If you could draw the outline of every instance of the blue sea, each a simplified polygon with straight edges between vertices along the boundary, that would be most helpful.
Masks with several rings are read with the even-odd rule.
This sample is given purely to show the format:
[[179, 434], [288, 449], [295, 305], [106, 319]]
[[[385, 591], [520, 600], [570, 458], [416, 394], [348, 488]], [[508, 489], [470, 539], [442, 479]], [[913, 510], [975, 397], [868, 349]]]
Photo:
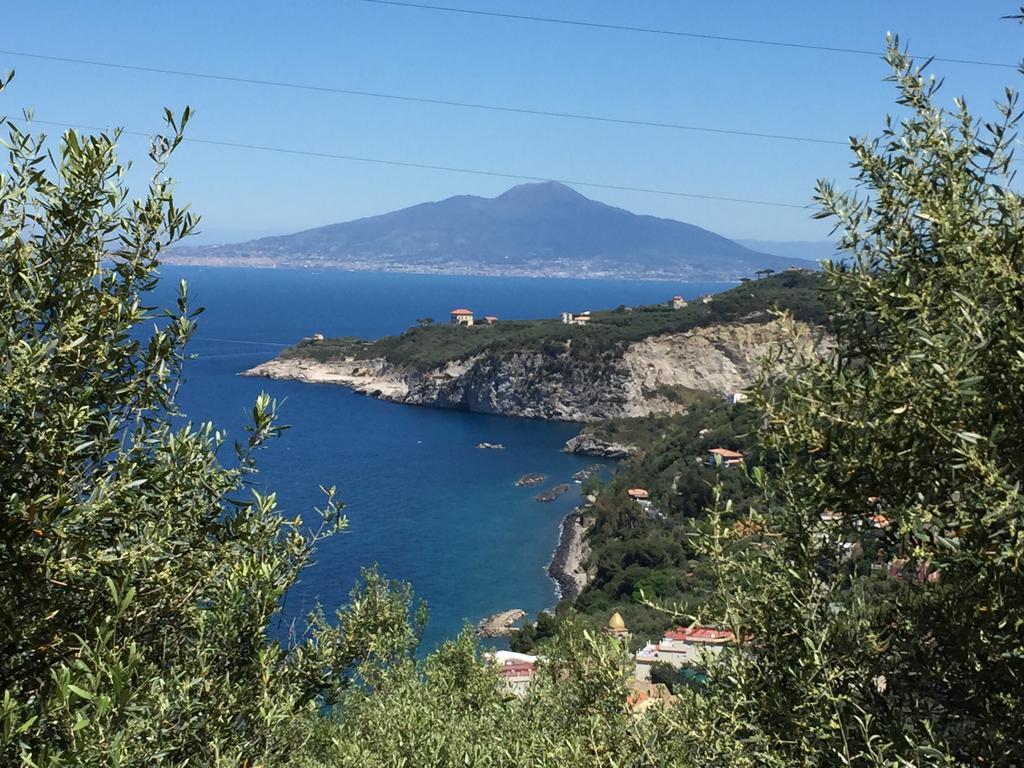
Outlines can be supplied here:
[[[405, 275], [314, 270], [177, 267], [164, 265], [157, 303], [172, 307], [178, 279], [188, 281], [191, 304], [206, 308], [189, 350], [197, 357], [188, 362], [180, 402], [192, 422], [211, 421], [241, 439], [249, 408], [262, 390], [279, 400], [281, 421], [291, 427], [260, 454], [260, 484], [276, 492], [282, 509], [312, 522], [323, 499], [320, 486], [336, 486], [350, 523], [347, 531], [322, 543], [314, 563], [286, 597], [284, 619], [301, 618], [319, 602], [329, 611], [344, 603], [363, 566], [374, 564], [389, 578], [407, 581], [430, 608], [422, 648], [429, 649], [487, 614], [518, 607], [531, 615], [556, 603], [558, 591], [545, 570], [557, 541], [560, 520], [580, 501], [578, 486], [554, 503], [537, 503], [532, 496], [595, 461], [560, 453], [563, 443], [579, 431], [576, 425], [399, 405], [357, 395], [342, 387], [243, 377], [237, 374], [274, 356], [281, 348], [315, 332], [371, 338], [400, 332], [425, 316], [444, 322], [453, 306], [508, 318], [556, 317], [563, 310], [578, 311], [663, 301], [677, 293], [690, 297], [727, 288], [725, 284]], [[549, 479], [537, 488], [516, 488], [515, 480], [528, 472], [542, 472]], [[474, 448], [481, 441], [505, 444], [505, 451]]]

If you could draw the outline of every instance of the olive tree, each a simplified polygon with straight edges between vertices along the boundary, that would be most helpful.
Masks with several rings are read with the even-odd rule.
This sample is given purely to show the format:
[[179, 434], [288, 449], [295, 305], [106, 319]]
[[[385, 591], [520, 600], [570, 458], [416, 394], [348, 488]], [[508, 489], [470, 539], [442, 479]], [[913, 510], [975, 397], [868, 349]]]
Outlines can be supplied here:
[[285, 762], [306, 738], [301, 720], [336, 700], [360, 667], [406, 656], [417, 638], [408, 621], [410, 597], [370, 572], [346, 608], [329, 619], [318, 611], [291, 640], [269, 640], [268, 629], [284, 594], [310, 559], [317, 541], [345, 523], [330, 492], [315, 530], [278, 510], [273, 494], [256, 492], [249, 481], [259, 445], [279, 432], [273, 400], [262, 394], [253, 407], [251, 425], [232, 462], [220, 461], [226, 438], [210, 424], [189, 424], [175, 403], [187, 342], [197, 324], [182, 283], [176, 308], [158, 312], [146, 304], [163, 250], [195, 230], [197, 218], [175, 203], [165, 164], [182, 140], [191, 111], [179, 115], [166, 112], [167, 134], [151, 140], [152, 177], [144, 196], [132, 200], [125, 185], [126, 166], [117, 157], [118, 132], [88, 136], [66, 130], [55, 148], [6, 119], [8, 164], [0, 177], [0, 686], [0, 761], [7, 765], [276, 765]]
[[1017, 95], [1008, 89], [994, 121], [977, 120], [959, 98], [950, 112], [936, 105], [940, 82], [911, 60], [893, 39], [887, 53], [902, 112], [874, 139], [852, 139], [857, 190], [843, 193], [824, 181], [816, 190], [821, 215], [836, 223], [842, 257], [824, 267], [834, 351], [823, 359], [797, 361], [784, 381], [767, 381], [756, 405], [765, 412], [758, 439], [776, 469], [761, 478], [765, 502], [755, 514], [757, 535], [740, 538], [718, 523], [702, 549], [716, 567], [720, 585], [712, 610], [734, 627], [743, 649], [713, 673], [708, 695], [733, 733], [796, 765], [1020, 765], [1024, 760], [1024, 502], [1020, 494], [1024, 457], [1024, 209], [1013, 185], [1015, 133], [1020, 117]]

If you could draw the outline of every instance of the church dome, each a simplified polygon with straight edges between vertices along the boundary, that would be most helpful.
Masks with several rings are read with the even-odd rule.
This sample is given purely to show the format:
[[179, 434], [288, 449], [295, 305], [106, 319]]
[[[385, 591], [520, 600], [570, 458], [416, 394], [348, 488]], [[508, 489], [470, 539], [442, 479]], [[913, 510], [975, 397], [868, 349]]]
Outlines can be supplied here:
[[619, 612], [615, 611], [612, 615], [609, 620], [607, 625], [608, 629], [619, 631], [627, 629], [624, 621]]

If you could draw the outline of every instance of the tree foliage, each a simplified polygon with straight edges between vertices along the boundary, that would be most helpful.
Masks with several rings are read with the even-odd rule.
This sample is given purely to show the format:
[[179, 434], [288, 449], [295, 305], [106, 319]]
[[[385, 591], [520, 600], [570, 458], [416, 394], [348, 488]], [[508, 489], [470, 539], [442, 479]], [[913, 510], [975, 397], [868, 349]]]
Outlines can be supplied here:
[[[1016, 765], [1024, 761], [1024, 560], [1020, 487], [1024, 437], [1024, 225], [1020, 197], [1012, 188], [1012, 146], [1019, 117], [1016, 93], [1008, 90], [995, 122], [979, 122], [959, 99], [950, 115], [934, 104], [939, 85], [891, 41], [888, 57], [905, 117], [888, 121], [880, 138], [852, 142], [859, 192], [845, 193], [824, 182], [817, 191], [822, 214], [835, 220], [845, 258], [825, 270], [836, 350], [825, 360], [796, 366], [787, 382], [768, 383], [759, 404], [767, 419], [760, 435], [763, 452], [776, 456], [778, 470], [766, 479], [763, 523], [777, 538], [723, 552], [719, 609], [739, 631], [752, 638], [748, 653], [735, 658], [732, 689], [753, 729], [778, 741], [778, 754], [815, 764], [913, 764]], [[876, 553], [872, 563], [857, 562], [864, 550]]]
[[314, 614], [300, 638], [268, 642], [281, 598], [310, 558], [316, 541], [345, 522], [329, 493], [317, 532], [277, 510], [274, 496], [247, 487], [259, 444], [278, 433], [272, 400], [262, 395], [253, 406], [251, 427], [232, 467], [222, 464], [218, 455], [225, 438], [211, 426], [185, 423], [174, 402], [186, 346], [196, 324], [182, 284], [177, 308], [158, 315], [145, 304], [162, 250], [194, 230], [196, 218], [175, 204], [165, 166], [191, 116], [187, 108], [179, 118], [167, 112], [168, 135], [152, 141], [154, 172], [144, 198], [130, 200], [116, 151], [118, 133], [87, 136], [65, 131], [53, 157], [44, 151], [44, 141], [9, 123], [7, 171], [0, 177], [0, 690], [0, 763], [46, 766], [192, 764], [211, 765], [276, 765], [307, 738], [295, 722], [337, 699], [361, 664], [404, 656], [416, 641], [408, 621], [409, 597], [370, 572], [346, 609], [331, 619]]

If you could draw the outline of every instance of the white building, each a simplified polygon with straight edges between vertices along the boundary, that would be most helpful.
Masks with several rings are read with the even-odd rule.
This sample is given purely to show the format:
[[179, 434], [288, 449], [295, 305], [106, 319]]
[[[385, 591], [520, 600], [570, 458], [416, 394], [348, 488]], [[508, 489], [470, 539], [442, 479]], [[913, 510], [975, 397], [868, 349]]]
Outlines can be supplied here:
[[676, 295], [671, 300], [671, 305], [673, 309], [681, 309], [686, 307], [687, 303], [682, 296]]
[[503, 686], [512, 693], [520, 696], [525, 694], [529, 687], [535, 674], [538, 657], [531, 655], [502, 650], [498, 650], [484, 656], [494, 662], [497, 667]]
[[452, 325], [461, 325], [470, 326], [474, 325], [474, 313], [470, 310], [462, 308], [454, 309], [450, 312], [450, 320]]
[[679, 627], [673, 630], [667, 630], [659, 643], [649, 642], [635, 654], [635, 679], [644, 681], [649, 680], [652, 665], [656, 663], [664, 663], [676, 669], [686, 666], [700, 665], [710, 657], [717, 656], [726, 647], [734, 643], [735, 637], [731, 631], [696, 625], [692, 627]]
[[561, 320], [563, 324], [586, 326], [591, 319], [589, 310], [581, 313], [563, 312], [561, 314]]

